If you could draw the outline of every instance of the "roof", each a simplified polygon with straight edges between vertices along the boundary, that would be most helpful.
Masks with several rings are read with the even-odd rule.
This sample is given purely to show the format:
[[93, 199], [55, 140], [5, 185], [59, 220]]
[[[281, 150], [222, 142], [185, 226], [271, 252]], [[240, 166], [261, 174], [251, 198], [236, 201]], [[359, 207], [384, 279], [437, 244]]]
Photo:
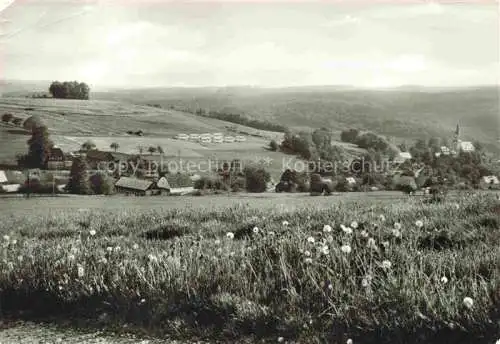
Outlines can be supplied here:
[[7, 183], [8, 181], [7, 177], [4, 171], [0, 171], [0, 183]]
[[102, 151], [96, 150], [91, 150], [87, 152], [86, 151], [86, 155], [87, 159], [99, 160], [104, 161], [114, 161], [114, 159], [113, 155], [109, 152]]
[[21, 185], [22, 184], [5, 184], [7, 185], [2, 185], [1, 188], [6, 192], [16, 192], [20, 189]]
[[346, 180], [349, 184], [355, 184], [356, 182], [355, 178], [351, 177], [347, 177]]
[[52, 147], [50, 150], [50, 155], [53, 156], [64, 156], [64, 154], [61, 148], [56, 147]]
[[170, 189], [170, 185], [167, 179], [168, 178], [162, 177], [158, 180], [157, 185], [158, 187], [164, 189]]
[[412, 159], [412, 155], [408, 152], [400, 152], [399, 155], [399, 157], [406, 159]]
[[153, 181], [135, 178], [125, 177], [121, 177], [115, 184], [116, 187], [126, 188], [129, 189], [145, 191], [149, 189], [154, 183]]

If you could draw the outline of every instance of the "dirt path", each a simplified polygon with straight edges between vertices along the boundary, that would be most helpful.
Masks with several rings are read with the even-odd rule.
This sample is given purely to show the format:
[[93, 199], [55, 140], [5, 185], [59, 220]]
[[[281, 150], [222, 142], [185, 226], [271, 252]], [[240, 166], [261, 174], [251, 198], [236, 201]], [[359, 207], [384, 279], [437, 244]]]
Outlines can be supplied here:
[[156, 344], [174, 344], [189, 343], [172, 340], [146, 339], [137, 338], [132, 335], [126, 336], [115, 336], [98, 331], [93, 332], [87, 331], [79, 331], [68, 329], [60, 329], [53, 325], [29, 323], [30, 322], [23, 322], [0, 327], [0, 344], [78, 344]]

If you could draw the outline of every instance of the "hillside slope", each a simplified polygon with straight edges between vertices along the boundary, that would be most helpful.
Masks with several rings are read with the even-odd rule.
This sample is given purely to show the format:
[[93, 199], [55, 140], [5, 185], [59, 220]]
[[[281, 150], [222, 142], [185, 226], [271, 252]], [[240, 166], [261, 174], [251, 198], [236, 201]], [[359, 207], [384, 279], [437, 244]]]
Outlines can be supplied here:
[[195, 110], [201, 108], [213, 111], [220, 111], [244, 114], [251, 118], [263, 119], [297, 128], [314, 128], [326, 126], [338, 131], [348, 128], [356, 128], [375, 131], [402, 140], [407, 140], [437, 136], [450, 138], [458, 122], [461, 126], [463, 139], [480, 141], [491, 149], [498, 150], [499, 126], [499, 96], [498, 89], [494, 87], [484, 87], [473, 89], [425, 89], [405, 88], [384, 91], [337, 89], [333, 87], [308, 87], [277, 89], [237, 88], [226, 88], [169, 89], [165, 88], [130, 90], [115, 92], [95, 93], [96, 98], [126, 100], [138, 103], [156, 103], [166, 107], [173, 106]]

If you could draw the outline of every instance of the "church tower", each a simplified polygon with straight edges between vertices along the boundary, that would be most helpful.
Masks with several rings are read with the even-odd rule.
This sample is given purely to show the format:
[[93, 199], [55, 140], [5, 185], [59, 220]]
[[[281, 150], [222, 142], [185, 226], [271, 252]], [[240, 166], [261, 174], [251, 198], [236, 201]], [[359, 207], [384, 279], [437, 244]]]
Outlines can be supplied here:
[[456, 129], [454, 133], [453, 144], [453, 150], [459, 151], [460, 135], [460, 130], [458, 122], [456, 128]]

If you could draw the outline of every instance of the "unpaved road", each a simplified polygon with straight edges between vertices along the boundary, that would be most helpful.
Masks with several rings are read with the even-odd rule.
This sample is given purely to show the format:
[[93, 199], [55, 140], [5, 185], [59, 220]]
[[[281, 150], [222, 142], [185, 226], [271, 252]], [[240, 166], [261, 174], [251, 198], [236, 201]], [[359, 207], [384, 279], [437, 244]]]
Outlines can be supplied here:
[[68, 329], [60, 329], [53, 325], [42, 324], [38, 324], [27, 322], [23, 322], [0, 327], [0, 344], [80, 344], [170, 344], [193, 343], [203, 343], [201, 342], [184, 342], [172, 340], [148, 339], [141, 339], [131, 335], [127, 336], [119, 335], [115, 336], [101, 332], [79, 331]]

